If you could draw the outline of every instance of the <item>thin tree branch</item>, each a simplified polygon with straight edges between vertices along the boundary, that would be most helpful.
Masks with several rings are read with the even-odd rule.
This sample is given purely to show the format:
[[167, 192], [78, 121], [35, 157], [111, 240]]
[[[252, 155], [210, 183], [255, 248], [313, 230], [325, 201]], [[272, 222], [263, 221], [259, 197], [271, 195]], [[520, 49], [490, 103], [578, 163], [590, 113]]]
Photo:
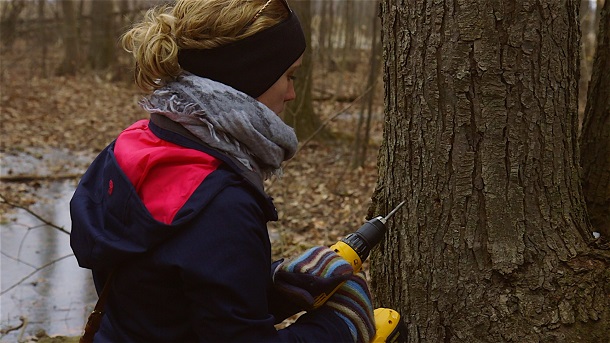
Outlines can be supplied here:
[[[23, 327], [25, 327], [28, 321], [26, 317], [22, 316], [20, 316], [19, 319], [21, 323], [17, 325], [8, 327], [4, 329], [1, 329], [0, 332], [1, 335], [5, 335], [11, 332], [11, 331], [15, 331], [20, 329]], [[21, 342], [21, 340], [18, 341]]]
[[75, 254], [71, 254], [64, 256], [57, 259], [49, 262], [37, 268], [33, 271], [24, 277], [16, 283], [9, 287], [7, 289], [0, 292], [0, 296], [3, 295], [11, 290], [21, 284], [33, 275], [42, 270], [58, 262], [67, 258], [75, 256], [73, 255]]
[[16, 258], [1, 251], [0, 250], [0, 254], [16, 262], [25, 264], [33, 268], [37, 268], [35, 266], [29, 263], [23, 261], [18, 258]]
[[[344, 107], [344, 108], [328, 118], [320, 125], [316, 131], [309, 136], [299, 147], [297, 150], [297, 153], [304, 147], [325, 127], [333, 120], [340, 115], [345, 113], [349, 109], [372, 90], [372, 87], [369, 87], [361, 94], [350, 103]], [[287, 166], [291, 160], [290, 160], [284, 165]]]
[[52, 181], [56, 180], [73, 179], [77, 179], [82, 177], [82, 173], [73, 173], [69, 174], [65, 174], [43, 175], [32, 174], [22, 175], [10, 175], [0, 176], [0, 182], [26, 182], [40, 180], [48, 180]]
[[0, 197], [1, 201], [12, 207], [17, 208], [19, 208], [25, 211], [39, 220], [45, 224], [66, 234], [70, 235], [70, 232], [59, 226], [53, 223], [46, 220], [39, 215], [28, 208], [19, 204], [13, 202], [7, 199], [4, 195], [0, 193]]

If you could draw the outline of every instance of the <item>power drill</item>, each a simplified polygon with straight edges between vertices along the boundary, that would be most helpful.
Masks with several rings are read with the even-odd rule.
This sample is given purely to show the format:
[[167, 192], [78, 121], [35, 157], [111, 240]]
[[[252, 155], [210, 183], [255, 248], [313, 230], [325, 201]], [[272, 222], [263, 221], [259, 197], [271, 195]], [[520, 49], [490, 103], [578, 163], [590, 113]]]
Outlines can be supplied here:
[[[351, 264], [355, 273], [362, 269], [362, 264], [368, 257], [372, 248], [380, 242], [386, 233], [386, 222], [391, 217], [406, 203], [403, 201], [384, 217], [378, 216], [366, 222], [355, 232], [348, 235], [344, 238], [330, 247], [332, 249]], [[386, 308], [379, 308], [374, 310], [376, 334], [371, 342], [376, 343], [401, 343], [406, 342], [407, 336], [406, 328], [403, 322], [401, 322], [399, 313], [394, 310]], [[315, 299], [314, 307], [320, 306], [326, 302], [334, 292], [334, 291], [329, 294], [323, 294]]]

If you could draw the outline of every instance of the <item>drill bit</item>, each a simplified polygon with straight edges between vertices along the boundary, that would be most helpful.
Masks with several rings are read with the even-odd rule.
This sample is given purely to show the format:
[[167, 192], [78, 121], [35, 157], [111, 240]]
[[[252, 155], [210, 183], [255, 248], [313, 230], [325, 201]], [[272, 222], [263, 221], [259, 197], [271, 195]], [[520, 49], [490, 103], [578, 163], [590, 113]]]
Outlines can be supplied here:
[[380, 221], [384, 224], [386, 223], [388, 219], [394, 215], [397, 211], [399, 209], [406, 203], [406, 200], [403, 200], [400, 204], [395, 207], [389, 214], [387, 214], [385, 218], [380, 219]]

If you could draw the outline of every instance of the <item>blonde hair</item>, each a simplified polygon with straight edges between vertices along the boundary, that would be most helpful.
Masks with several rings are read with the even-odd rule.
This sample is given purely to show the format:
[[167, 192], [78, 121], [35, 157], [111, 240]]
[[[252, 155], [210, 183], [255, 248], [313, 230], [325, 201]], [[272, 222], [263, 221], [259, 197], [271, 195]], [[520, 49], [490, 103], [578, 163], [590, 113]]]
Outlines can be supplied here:
[[246, 37], [277, 24], [288, 17], [288, 12], [281, 0], [177, 0], [173, 6], [163, 6], [149, 9], [141, 22], [135, 25], [123, 35], [121, 41], [124, 49], [133, 54], [135, 61], [135, 82], [142, 89], [148, 91], [159, 88], [179, 75], [182, 71], [178, 61], [178, 50], [183, 49], [209, 49], [228, 44]]

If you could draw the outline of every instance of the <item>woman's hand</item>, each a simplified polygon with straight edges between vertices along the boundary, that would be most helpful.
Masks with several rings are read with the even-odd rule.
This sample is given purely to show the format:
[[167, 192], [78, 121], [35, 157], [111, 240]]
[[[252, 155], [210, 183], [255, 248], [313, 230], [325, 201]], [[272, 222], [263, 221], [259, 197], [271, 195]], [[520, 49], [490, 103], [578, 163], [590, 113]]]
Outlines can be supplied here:
[[353, 275], [353, 268], [348, 262], [328, 247], [319, 246], [310, 249], [293, 259], [281, 263], [274, 272], [273, 277], [275, 288], [279, 291], [290, 296], [293, 301], [299, 305], [305, 310], [311, 310], [323, 304], [316, 303], [316, 298], [329, 295]]

